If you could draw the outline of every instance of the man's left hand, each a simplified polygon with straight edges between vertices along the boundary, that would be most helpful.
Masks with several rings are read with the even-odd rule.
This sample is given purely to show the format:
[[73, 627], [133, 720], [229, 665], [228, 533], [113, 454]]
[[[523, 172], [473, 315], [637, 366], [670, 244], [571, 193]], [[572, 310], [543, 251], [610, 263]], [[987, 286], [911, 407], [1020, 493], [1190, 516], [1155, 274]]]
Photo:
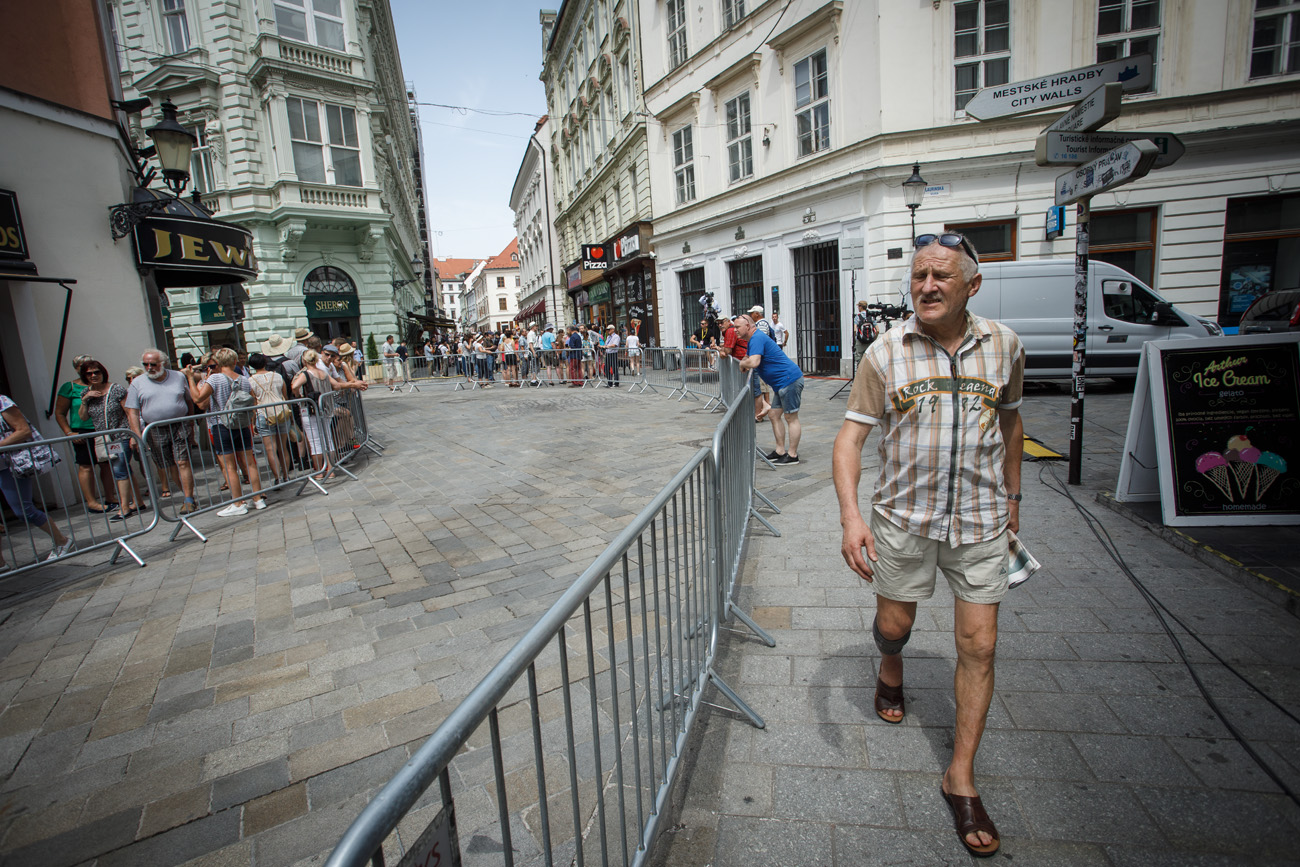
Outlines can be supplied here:
[[1009, 513], [1008, 528], [1014, 533], [1018, 533], [1020, 525], [1019, 519], [1021, 502], [1013, 500], [1009, 502]]

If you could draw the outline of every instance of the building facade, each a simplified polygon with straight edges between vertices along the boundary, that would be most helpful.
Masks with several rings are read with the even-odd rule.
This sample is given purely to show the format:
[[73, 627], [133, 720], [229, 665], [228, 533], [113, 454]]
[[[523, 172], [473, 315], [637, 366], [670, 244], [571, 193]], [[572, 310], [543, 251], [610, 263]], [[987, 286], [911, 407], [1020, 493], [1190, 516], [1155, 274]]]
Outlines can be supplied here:
[[228, 344], [250, 347], [275, 333], [286, 335], [305, 324], [326, 340], [340, 335], [355, 343], [370, 334], [407, 333], [412, 322], [408, 314], [425, 314], [431, 278], [417, 277], [415, 264], [429, 261], [419, 222], [423, 193], [418, 184], [418, 118], [403, 79], [391, 14], [386, 0], [258, 0], [238, 5], [210, 0], [108, 0], [122, 65], [122, 88], [129, 96], [168, 97], [179, 107], [181, 122], [197, 133], [190, 183], [218, 218], [250, 229], [263, 271], [240, 292], [223, 285], [168, 291], [171, 324], [177, 350]]
[[465, 306], [465, 317], [475, 331], [500, 331], [513, 324], [519, 311], [519, 301], [521, 290], [521, 275], [518, 246], [518, 239], [513, 239], [500, 254], [482, 263], [469, 275]]
[[550, 182], [551, 124], [548, 116], [544, 116], [538, 123], [527, 147], [512, 189], [510, 206], [515, 215], [521, 283], [518, 321], [552, 322], [558, 326], [574, 320], [575, 314], [561, 280], [563, 275], [552, 217], [555, 210], [553, 187]]
[[[565, 0], [557, 13], [541, 13], [545, 51], [542, 76], [552, 124], [550, 167], [555, 200], [555, 229], [566, 287], [577, 322], [625, 325], [638, 318], [642, 341], [660, 341], [655, 269], [648, 244], [641, 242], [653, 231], [647, 139], [637, 30], [639, 25], [636, 0]], [[584, 268], [583, 247], [602, 246], [604, 268]]]
[[1143, 53], [1154, 56], [1153, 86], [1124, 97], [1122, 115], [1104, 129], [1175, 134], [1187, 147], [1181, 160], [1092, 200], [1092, 257], [1123, 266], [1172, 302], [1231, 328], [1250, 299], [1262, 289], [1296, 285], [1300, 272], [1300, 158], [1287, 143], [1300, 124], [1300, 70], [1294, 45], [1300, 29], [1297, 4], [1235, 0], [964, 0], [929, 4], [828, 0], [718, 0], [688, 9], [684, 0], [640, 5], [655, 248], [666, 339], [680, 340], [698, 318], [700, 293], [711, 290], [725, 313], [757, 304], [780, 313], [792, 333], [788, 351], [807, 373], [845, 374], [851, 370], [850, 313], [857, 299], [898, 301], [911, 245], [911, 222], [901, 186], [918, 163], [928, 187], [915, 216], [917, 233], [959, 229], [971, 238], [986, 260], [1071, 258], [1075, 242], [1073, 208], [1062, 236], [1048, 241], [1044, 228], [1061, 168], [1035, 165], [1035, 139], [1061, 111], [978, 122], [963, 107], [981, 89]]
[[438, 257], [432, 261], [436, 295], [439, 299], [443, 315], [454, 323], [457, 328], [461, 327], [462, 298], [469, 275], [479, 265], [479, 260], [444, 257]]

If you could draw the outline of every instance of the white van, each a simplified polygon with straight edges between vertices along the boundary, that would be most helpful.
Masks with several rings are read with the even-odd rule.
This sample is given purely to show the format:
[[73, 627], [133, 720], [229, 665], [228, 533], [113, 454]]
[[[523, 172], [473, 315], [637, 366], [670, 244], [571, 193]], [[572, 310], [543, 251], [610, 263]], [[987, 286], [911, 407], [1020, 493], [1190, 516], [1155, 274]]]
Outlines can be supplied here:
[[[1073, 259], [981, 263], [982, 285], [967, 307], [973, 313], [1002, 322], [1016, 332], [1026, 348], [1026, 379], [1069, 378], [1072, 372], [1075, 273]], [[1150, 339], [1219, 337], [1223, 332], [1216, 323], [1176, 308], [1129, 273], [1111, 264], [1094, 260], [1089, 262], [1089, 278], [1086, 375], [1135, 378], [1142, 345]]]

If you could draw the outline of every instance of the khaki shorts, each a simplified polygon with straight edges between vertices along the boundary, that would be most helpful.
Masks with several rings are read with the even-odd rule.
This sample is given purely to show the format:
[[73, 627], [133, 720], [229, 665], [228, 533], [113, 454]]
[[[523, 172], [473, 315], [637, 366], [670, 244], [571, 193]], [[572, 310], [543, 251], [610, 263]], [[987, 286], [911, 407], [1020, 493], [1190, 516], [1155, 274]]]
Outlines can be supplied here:
[[876, 593], [889, 599], [906, 602], [928, 599], [935, 593], [936, 570], [942, 571], [955, 597], [971, 603], [991, 604], [1000, 602], [1008, 588], [1009, 540], [1005, 531], [992, 540], [953, 547], [944, 542], [910, 534], [883, 517], [873, 509], [870, 518], [870, 528], [874, 537], [878, 560], [874, 565], [873, 587]]

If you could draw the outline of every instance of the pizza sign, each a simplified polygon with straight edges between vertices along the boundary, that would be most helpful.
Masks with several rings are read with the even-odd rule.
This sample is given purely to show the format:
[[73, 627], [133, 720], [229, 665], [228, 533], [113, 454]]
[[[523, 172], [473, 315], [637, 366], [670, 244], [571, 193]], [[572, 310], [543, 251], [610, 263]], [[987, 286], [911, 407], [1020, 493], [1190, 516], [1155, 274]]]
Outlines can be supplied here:
[[582, 269], [587, 270], [604, 270], [608, 268], [611, 257], [608, 247], [604, 245], [582, 245]]

